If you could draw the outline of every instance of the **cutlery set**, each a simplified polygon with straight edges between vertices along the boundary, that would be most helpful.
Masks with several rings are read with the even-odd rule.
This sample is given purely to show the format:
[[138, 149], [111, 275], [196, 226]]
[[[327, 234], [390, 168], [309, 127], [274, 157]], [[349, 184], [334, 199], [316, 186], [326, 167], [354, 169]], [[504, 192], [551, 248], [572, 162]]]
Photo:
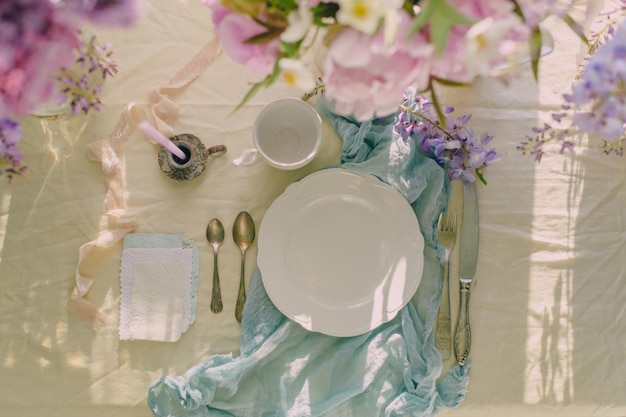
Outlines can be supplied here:
[[[451, 348], [453, 344], [455, 359], [460, 366], [464, 365], [468, 359], [471, 343], [471, 334], [469, 316], [470, 289], [476, 270], [479, 234], [478, 227], [478, 211], [476, 193], [474, 184], [463, 184], [463, 218], [460, 236], [459, 311], [452, 344], [452, 329], [450, 309], [450, 272], [449, 267], [450, 255], [457, 242], [457, 214], [453, 212], [441, 213], [439, 218], [437, 239], [444, 250], [444, 270], [441, 300], [436, 324], [435, 345], [444, 360], [449, 359], [451, 355]], [[233, 225], [233, 239], [241, 251], [241, 269], [235, 315], [237, 321], [241, 322], [243, 307], [246, 299], [245, 280], [245, 253], [255, 240], [255, 227], [253, 219], [248, 212], [242, 211], [237, 216]], [[215, 313], [223, 311], [218, 266], [218, 251], [224, 240], [224, 226], [218, 218], [212, 218], [206, 227], [206, 238], [213, 251], [213, 275], [211, 309]]]
[[[463, 184], [463, 217], [460, 237], [459, 300], [459, 311], [454, 336], [454, 352], [457, 363], [462, 366], [466, 363], [470, 351], [471, 339], [469, 312], [470, 289], [476, 270], [479, 237], [478, 210], [476, 194], [474, 183]], [[457, 232], [456, 223], [456, 214], [448, 213], [440, 215], [438, 227], [438, 241], [445, 251], [442, 297], [437, 320], [437, 326], [435, 336], [435, 344], [444, 360], [450, 358], [451, 340], [451, 328], [449, 294], [449, 264], [450, 254], [455, 245]]]
[[[235, 316], [238, 322], [241, 322], [243, 307], [246, 299], [245, 282], [245, 254], [247, 250], [252, 244], [255, 238], [255, 227], [253, 219], [248, 212], [242, 211], [237, 216], [233, 225], [233, 239], [241, 251], [241, 270], [238, 294], [235, 312]], [[224, 227], [219, 219], [214, 218], [209, 221], [206, 231], [206, 236], [208, 243], [213, 247], [214, 262], [214, 266], [212, 290], [211, 309], [214, 313], [222, 312], [223, 306], [221, 295], [220, 282], [218, 270], [218, 250], [224, 239]]]

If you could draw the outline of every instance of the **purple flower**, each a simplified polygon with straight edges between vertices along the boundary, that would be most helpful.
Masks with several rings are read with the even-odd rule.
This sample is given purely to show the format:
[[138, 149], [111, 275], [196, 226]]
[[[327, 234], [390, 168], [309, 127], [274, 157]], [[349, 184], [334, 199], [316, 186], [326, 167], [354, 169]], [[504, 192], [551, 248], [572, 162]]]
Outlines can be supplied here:
[[472, 115], [465, 115], [455, 118], [452, 115], [454, 108], [449, 106], [442, 111], [446, 123], [442, 123], [433, 103], [427, 100], [423, 95], [419, 95], [414, 87], [410, 87], [405, 91], [404, 100], [394, 126], [394, 130], [405, 140], [412, 139], [419, 145], [424, 152], [432, 156], [438, 163], [447, 167], [450, 179], [461, 179], [467, 182], [474, 182], [477, 177], [485, 184], [481, 171], [486, 167], [501, 158], [500, 154], [488, 146], [493, 137], [484, 133], [479, 140], [473, 130], [468, 124]]
[[108, 76], [114, 76], [117, 72], [117, 65], [111, 58], [112, 53], [109, 45], [102, 46], [97, 43], [95, 36], [92, 36], [88, 42], [81, 41], [78, 51], [78, 56], [75, 67], [79, 67], [81, 70], [77, 72], [76, 68], [63, 68], [57, 79], [60, 89], [63, 94], [62, 99], [62, 103], [69, 99], [73, 114], [83, 113], [87, 113], [91, 110], [99, 110], [102, 103], [99, 97], [103, 80]]
[[572, 87], [571, 93], [563, 95], [564, 101], [562, 111], [551, 115], [552, 119], [560, 124], [569, 121], [570, 125], [564, 128], [553, 128], [547, 124], [542, 128], [533, 128], [534, 137], [529, 137], [517, 147], [524, 154], [528, 153], [535, 156], [535, 160], [539, 162], [544, 153], [543, 146], [552, 141], [561, 143], [560, 154], [566, 150], [573, 151], [574, 143], [568, 138], [576, 132], [600, 135], [604, 142], [603, 149], [608, 154], [614, 152], [619, 155], [623, 155], [623, 143], [626, 139], [626, 93], [623, 88], [626, 83], [626, 21], [623, 21], [616, 29], [609, 25], [606, 38], [596, 34], [591, 50], [592, 54], [587, 61], [580, 77]]
[[73, 50], [78, 43], [75, 24], [61, 20], [57, 8], [48, 1], [34, 0], [10, 0], [0, 3], [0, 115], [15, 116], [25, 114], [50, 97], [54, 90], [54, 80], [49, 76], [63, 66], [71, 63]]
[[61, 0], [61, 5], [69, 15], [75, 15], [79, 18], [84, 18], [100, 25], [115, 26], [128, 26], [134, 23], [139, 13], [139, 2], [136, 0]]
[[[54, 75], [63, 67], [69, 67], [73, 60], [74, 51], [79, 45], [78, 29], [83, 20], [87, 19], [97, 23], [124, 25], [132, 23], [137, 15], [138, 4], [136, 0], [4, 0], [0, 4], [0, 115], [9, 116], [18, 116], [30, 112], [41, 103], [51, 98], [56, 90]], [[108, 50], [102, 50], [101, 55], [106, 56]]]
[[[626, 23], [622, 23], [612, 38], [602, 45], [589, 60], [580, 79], [572, 88], [572, 93], [564, 95], [565, 100], [574, 105], [575, 113], [572, 122], [583, 132], [600, 134], [607, 141], [614, 141], [624, 136], [626, 121], [626, 101], [622, 93], [623, 85], [626, 80]], [[581, 107], [590, 104], [594, 105], [592, 111], [581, 111]]]
[[0, 118], [0, 175], [5, 175], [10, 183], [14, 175], [22, 175], [26, 169], [26, 167], [21, 165], [23, 158], [21, 151], [17, 144], [21, 139], [21, 129], [18, 123], [10, 119], [4, 118]]
[[[97, 45], [92, 37], [90, 43], [80, 43], [79, 28], [86, 19], [98, 24], [127, 25], [134, 21], [138, 11], [138, 0], [1, 0], [0, 5], [0, 175], [6, 175], [9, 180], [25, 170], [21, 165], [22, 155], [16, 144], [20, 134], [17, 125], [11, 119], [31, 112], [46, 101], [63, 101], [56, 98], [67, 94], [75, 112], [99, 108], [100, 102], [97, 97], [100, 90], [99, 84], [93, 85], [87, 74], [101, 71], [101, 78], [114, 75], [117, 69], [115, 64], [110, 58], [110, 48]], [[70, 76], [68, 68], [73, 64], [75, 51], [80, 50], [79, 62], [82, 66], [82, 74]]]

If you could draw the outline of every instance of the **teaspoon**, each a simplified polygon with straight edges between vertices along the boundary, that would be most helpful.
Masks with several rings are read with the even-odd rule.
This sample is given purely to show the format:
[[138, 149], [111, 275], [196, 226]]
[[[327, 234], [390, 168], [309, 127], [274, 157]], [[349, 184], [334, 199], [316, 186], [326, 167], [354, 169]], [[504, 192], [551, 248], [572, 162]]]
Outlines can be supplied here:
[[213, 286], [212, 290], [211, 309], [214, 313], [221, 312], [223, 308], [218, 270], [218, 250], [224, 239], [224, 229], [222, 223], [216, 217], [208, 223], [206, 231], [206, 237], [209, 244], [213, 247], [214, 261]]
[[235, 312], [235, 316], [238, 322], [241, 322], [243, 307], [246, 299], [245, 284], [245, 252], [253, 243], [255, 236], [255, 226], [252, 218], [248, 212], [242, 211], [237, 215], [233, 228], [233, 237], [235, 242], [239, 247], [241, 251], [241, 271], [239, 289]]

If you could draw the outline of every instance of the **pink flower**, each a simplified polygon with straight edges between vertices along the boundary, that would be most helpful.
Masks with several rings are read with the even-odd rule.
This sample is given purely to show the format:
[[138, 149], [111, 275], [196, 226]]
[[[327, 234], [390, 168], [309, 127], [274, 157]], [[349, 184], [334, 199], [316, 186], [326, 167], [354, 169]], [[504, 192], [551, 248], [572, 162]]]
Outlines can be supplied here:
[[67, 22], [59, 22], [56, 8], [47, 1], [25, 0], [18, 5], [12, 2], [3, 2], [0, 7], [0, 115], [7, 117], [25, 114], [50, 97], [55, 90], [52, 74], [63, 66], [69, 65], [73, 59], [73, 49], [79, 44], [75, 26], [67, 26]]
[[[366, 120], [376, 116], [381, 117], [393, 113], [398, 107], [406, 87], [416, 82], [422, 86], [426, 86], [430, 71], [430, 64], [433, 48], [419, 33], [408, 41], [405, 36], [397, 36], [390, 47], [386, 47], [382, 31], [372, 36], [346, 26], [333, 40], [329, 46], [324, 68], [326, 96], [334, 103], [335, 111], [347, 115], [351, 114], [359, 120]], [[407, 33], [411, 20], [407, 13], [400, 13], [399, 34]]]
[[279, 53], [280, 39], [276, 38], [266, 43], [252, 44], [246, 44], [245, 41], [256, 35], [263, 33], [266, 29], [249, 17], [235, 12], [220, 4], [219, 0], [204, 0], [204, 3], [212, 10], [212, 20], [215, 28], [215, 32], [221, 41], [225, 51], [234, 61], [244, 65], [253, 73], [264, 76], [271, 73]]
[[[462, 82], [469, 82], [475, 75], [475, 71], [467, 69], [467, 43], [466, 36], [472, 25], [455, 25], [450, 32], [446, 47], [441, 57], [436, 55], [432, 65], [432, 75], [444, 79]], [[510, 18], [514, 15], [513, 4], [510, 0], [448, 0], [448, 3], [453, 6], [456, 10], [465, 16], [478, 22], [486, 18], [491, 17], [496, 21]], [[507, 34], [502, 35], [503, 38], [513, 38], [518, 39], [517, 33], [511, 35]], [[518, 30], [517, 26], [511, 25], [510, 32]]]

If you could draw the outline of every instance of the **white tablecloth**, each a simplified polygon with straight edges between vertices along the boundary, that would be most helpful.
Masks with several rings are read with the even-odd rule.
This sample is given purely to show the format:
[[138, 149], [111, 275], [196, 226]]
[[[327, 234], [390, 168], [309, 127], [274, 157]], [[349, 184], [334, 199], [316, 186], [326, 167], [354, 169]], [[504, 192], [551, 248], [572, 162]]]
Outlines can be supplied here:
[[[198, 319], [177, 343], [118, 340], [120, 243], [109, 249], [98, 249], [84, 266], [95, 282], [87, 297], [106, 313], [105, 325], [93, 330], [67, 309], [66, 302], [73, 283], [79, 247], [96, 236], [103, 226], [105, 186], [100, 165], [87, 157], [87, 145], [110, 134], [124, 107], [131, 102], [146, 103], [149, 89], [164, 84], [213, 36], [209, 10], [198, 1], [150, 0], [135, 28], [126, 31], [100, 30], [100, 38], [112, 41], [120, 73], [105, 84], [103, 111], [86, 116], [63, 117], [55, 121], [26, 118], [22, 145], [30, 174], [0, 188], [0, 416], [61, 417], [106, 416], [151, 417], [146, 401], [148, 386], [162, 375], [180, 375], [212, 354], [238, 352], [239, 327], [233, 316], [238, 283], [240, 252], [230, 238], [236, 213], [247, 209], [259, 225], [268, 206], [292, 182], [324, 166], [337, 163], [342, 143], [326, 125], [321, 153], [310, 165], [296, 171], [280, 171], [263, 164], [237, 168], [231, 161], [252, 144], [250, 125], [264, 104], [277, 97], [299, 97], [301, 93], [280, 84], [262, 91], [238, 113], [230, 114], [255, 77], [224, 54], [197, 79], [173, 99], [181, 106], [178, 117], [169, 121], [177, 133], [194, 133], [207, 145], [227, 144], [228, 154], [210, 160], [206, 173], [192, 182], [176, 183], [162, 174], [156, 162], [157, 149], [143, 134], [134, 132], [126, 150], [128, 204], [138, 215], [138, 233], [180, 233], [196, 242], [201, 252]], [[569, 88], [582, 50], [578, 39], [561, 22], [550, 21], [557, 48], [541, 62], [539, 84], [527, 70], [507, 86], [495, 80], [479, 80], [470, 88], [441, 91], [444, 103], [456, 106], [456, 114], [471, 113], [476, 132], [489, 131], [504, 159], [486, 170], [487, 186], [478, 186], [481, 232], [476, 284], [473, 290], [471, 312], [473, 337], [469, 392], [460, 408], [443, 412], [441, 416], [626, 416], [625, 382], [626, 310], [626, 159], [602, 155], [597, 142], [581, 138], [574, 154], [548, 156], [539, 164], [515, 150], [518, 143], [560, 103], [560, 95]], [[216, 315], [209, 310], [213, 256], [205, 239], [206, 223], [216, 216], [226, 225], [227, 240], [219, 251], [224, 311]], [[253, 271], [257, 245], [248, 252], [247, 269]], [[451, 265], [458, 269], [458, 256]]]

